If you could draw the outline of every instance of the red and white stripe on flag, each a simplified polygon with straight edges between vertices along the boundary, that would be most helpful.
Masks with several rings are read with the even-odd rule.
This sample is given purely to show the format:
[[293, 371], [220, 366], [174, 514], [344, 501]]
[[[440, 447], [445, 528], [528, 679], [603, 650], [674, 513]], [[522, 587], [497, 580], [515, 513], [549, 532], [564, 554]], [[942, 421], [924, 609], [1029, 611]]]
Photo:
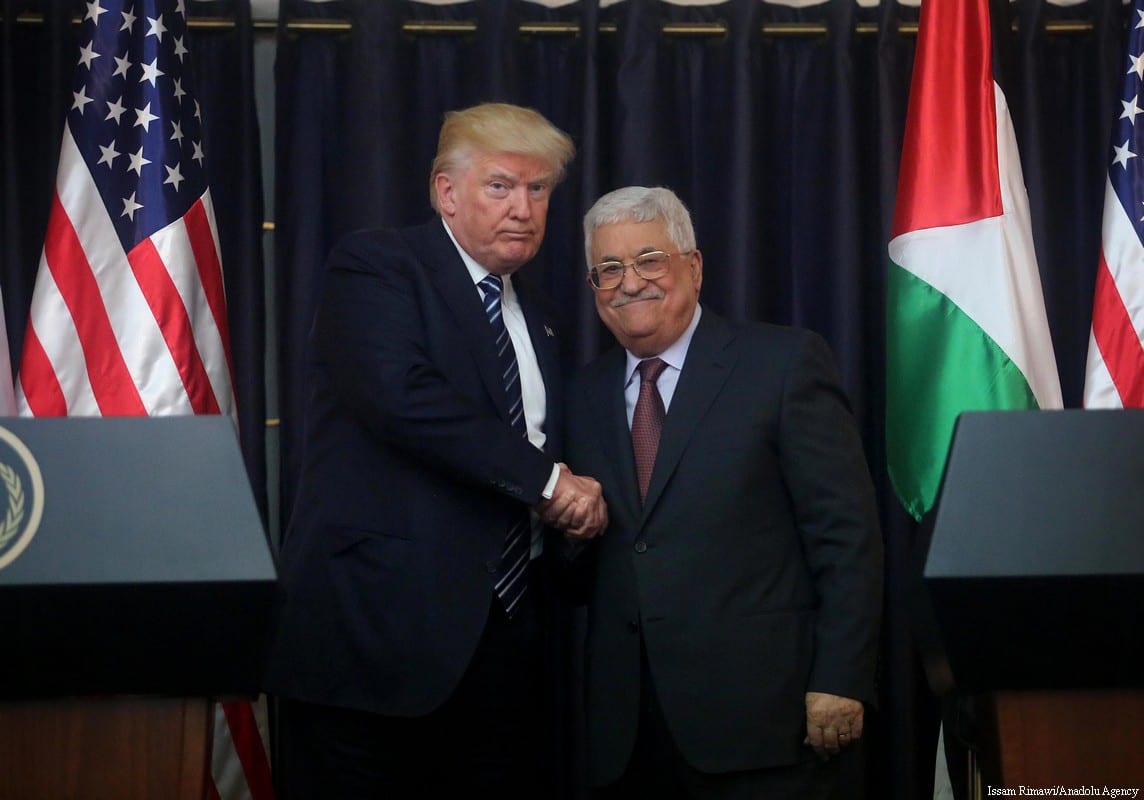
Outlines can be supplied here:
[[1144, 186], [1144, 119], [1139, 130], [1135, 124], [1140, 113], [1141, 88], [1144, 77], [1144, 0], [1134, 0], [1133, 17], [1135, 22], [1130, 34], [1124, 66], [1125, 72], [1122, 100], [1123, 111], [1114, 123], [1103, 215], [1101, 255], [1097, 270], [1083, 405], [1088, 408], [1144, 407], [1144, 195], [1138, 187]]
[[[16, 388], [17, 409], [24, 415], [116, 415], [235, 414], [222, 266], [213, 206], [206, 176], [200, 108], [193, 95], [187, 62], [185, 0], [94, 0], [88, 3], [72, 85], [73, 103], [67, 114], [54, 197], [34, 291]], [[219, 798], [272, 799], [269, 764], [249, 700], [218, 704], [209, 794]]]
[[248, 798], [260, 800], [273, 798], [272, 780], [253, 706], [249, 701], [232, 701], [215, 704], [211, 768], [211, 780], [208, 792], [210, 800], [228, 800], [232, 798]]
[[21, 412], [35, 416], [98, 415], [234, 414], [226, 310], [216, 230], [209, 189], [192, 204], [187, 212], [125, 253], [69, 129], [65, 129], [56, 192], [35, 287], [19, 376], [17, 401]]

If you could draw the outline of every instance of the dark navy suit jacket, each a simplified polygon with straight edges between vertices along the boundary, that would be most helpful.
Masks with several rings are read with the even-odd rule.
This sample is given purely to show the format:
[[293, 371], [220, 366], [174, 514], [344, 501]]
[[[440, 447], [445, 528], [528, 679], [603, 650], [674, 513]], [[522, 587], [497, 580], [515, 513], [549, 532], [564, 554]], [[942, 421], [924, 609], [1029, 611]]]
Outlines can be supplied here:
[[302, 472], [295, 506], [280, 555], [281, 600], [266, 682], [267, 691], [297, 700], [402, 716], [424, 715], [439, 706], [454, 690], [476, 648], [486, 622], [505, 533], [513, 516], [538, 500], [559, 454], [562, 400], [556, 322], [552, 313], [519, 272], [513, 279], [546, 386], [548, 443], [542, 453], [511, 429], [492, 333], [478, 291], [439, 219], [418, 228], [351, 233], [332, 252], [311, 339]]
[[658, 699], [678, 749], [691, 765], [704, 772], [725, 773], [788, 765], [814, 757], [804, 744], [806, 691], [828, 692], [872, 703], [881, 605], [882, 549], [873, 490], [860, 440], [825, 342], [810, 332], [768, 325], [733, 325], [705, 308], [692, 340], [665, 422], [645, 504], [639, 501], [623, 392], [625, 352], [617, 347], [582, 372], [569, 388], [567, 460], [574, 472], [595, 476], [604, 487], [610, 527], [577, 559], [591, 586], [587, 651], [587, 711], [590, 778], [595, 785], [615, 780], [622, 773], [635, 740], [639, 715], [642, 639]]

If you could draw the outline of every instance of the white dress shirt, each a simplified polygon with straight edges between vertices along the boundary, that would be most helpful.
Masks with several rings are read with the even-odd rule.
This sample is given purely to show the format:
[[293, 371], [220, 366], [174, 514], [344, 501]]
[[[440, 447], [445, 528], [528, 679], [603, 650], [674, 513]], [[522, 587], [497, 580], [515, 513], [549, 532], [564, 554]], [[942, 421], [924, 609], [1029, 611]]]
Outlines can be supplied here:
[[[655, 384], [663, 401], [665, 412], [669, 409], [690, 344], [701, 315], [701, 307], [697, 304], [693, 317], [687, 328], [678, 340], [657, 356], [667, 364]], [[643, 359], [627, 351], [624, 391], [628, 426], [630, 430], [641, 383], [638, 374], [638, 365]]]
[[[502, 317], [514, 349], [519, 371], [523, 408], [529, 442], [539, 449], [543, 449], [546, 439], [544, 428], [546, 417], [546, 391], [536, 355], [532, 345], [524, 315], [516, 295], [511, 276], [502, 276], [503, 290], [501, 301]], [[458, 243], [446, 221], [442, 218], [445, 229], [461, 257], [471, 277], [479, 299], [483, 302], [483, 294], [476, 285], [491, 273], [472, 258]], [[555, 464], [543, 491], [545, 499], [551, 498], [560, 473], [559, 466]], [[532, 559], [540, 555], [542, 544], [539, 527], [534, 515], [532, 543]]]

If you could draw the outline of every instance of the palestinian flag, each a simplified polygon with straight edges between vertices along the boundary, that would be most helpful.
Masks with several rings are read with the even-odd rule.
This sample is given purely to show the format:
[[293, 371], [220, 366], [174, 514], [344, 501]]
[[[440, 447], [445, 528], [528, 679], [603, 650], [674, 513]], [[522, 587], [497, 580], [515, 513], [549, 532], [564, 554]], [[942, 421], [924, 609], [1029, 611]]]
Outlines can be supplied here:
[[887, 286], [887, 460], [892, 485], [906, 509], [918, 520], [933, 506], [957, 415], [966, 410], [1060, 408], [1062, 399], [1031, 233], [1028, 202], [1007, 102], [992, 76], [991, 33], [988, 0], [925, 0], [922, 5], [889, 258]]

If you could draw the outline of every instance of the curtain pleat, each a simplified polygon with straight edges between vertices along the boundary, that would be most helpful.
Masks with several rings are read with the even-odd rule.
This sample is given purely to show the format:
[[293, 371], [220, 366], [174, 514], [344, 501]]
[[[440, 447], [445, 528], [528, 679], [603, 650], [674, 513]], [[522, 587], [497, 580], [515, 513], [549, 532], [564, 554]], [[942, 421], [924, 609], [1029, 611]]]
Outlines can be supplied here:
[[240, 442], [250, 481], [264, 521], [267, 517], [266, 410], [265, 354], [266, 350], [265, 278], [262, 245], [263, 204], [259, 129], [255, 105], [252, 19], [249, 0], [199, 0], [189, 8], [193, 15], [235, 20], [234, 28], [190, 29], [191, 62], [199, 104], [204, 110], [204, 147], [223, 263]]

